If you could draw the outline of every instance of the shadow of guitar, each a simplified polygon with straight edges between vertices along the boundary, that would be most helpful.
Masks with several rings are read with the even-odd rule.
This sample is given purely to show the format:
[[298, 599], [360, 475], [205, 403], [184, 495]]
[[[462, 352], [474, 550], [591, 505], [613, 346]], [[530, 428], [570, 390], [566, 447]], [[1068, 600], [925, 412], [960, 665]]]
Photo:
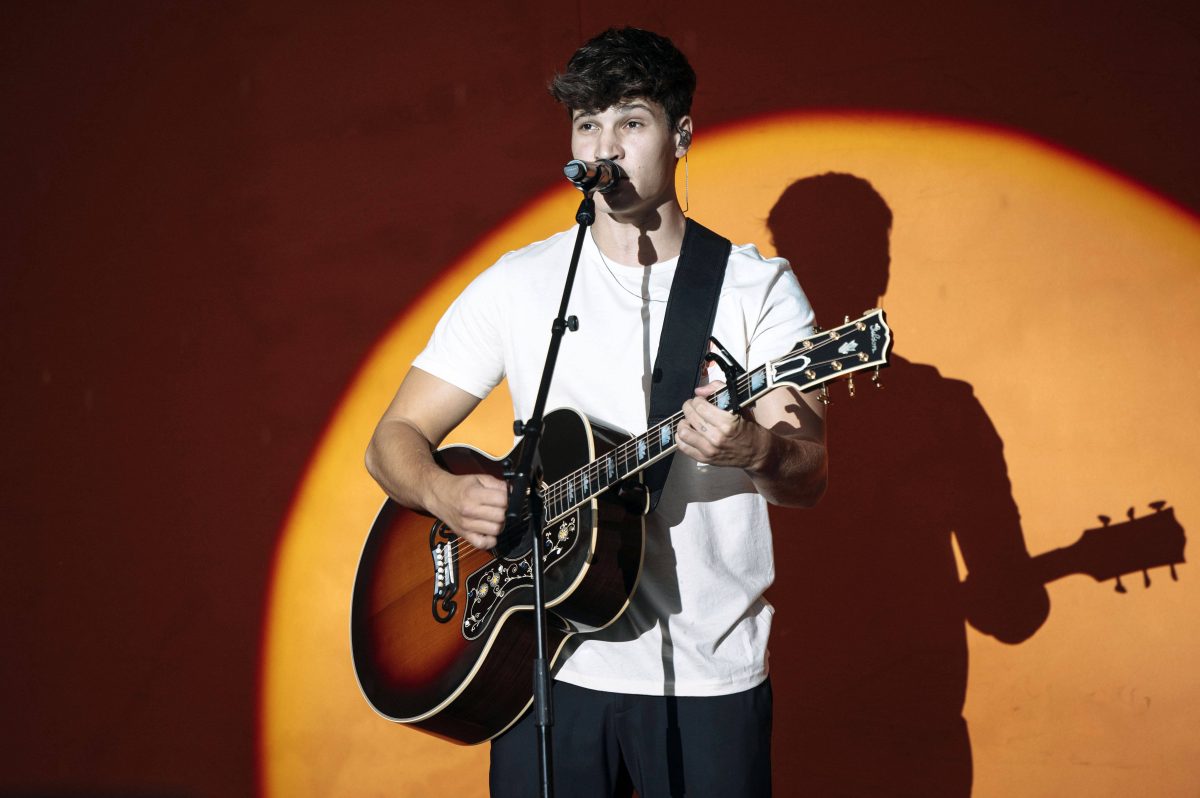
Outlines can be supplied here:
[[[1186, 535], [1173, 510], [1160, 501], [1152, 503], [1153, 511], [1136, 518], [1132, 508], [1119, 523], [1101, 515], [1099, 527], [1085, 529], [1074, 543], [994, 570], [983, 568], [941, 596], [947, 607], [945, 625], [929, 615], [913, 615], [908, 607], [885, 615], [883, 626], [847, 625], [845, 619], [855, 617], [845, 604], [808, 594], [806, 603], [831, 611], [836, 619], [818, 648], [809, 643], [815, 636], [773, 638], [772, 655], [790, 664], [775, 671], [776, 695], [788, 695], [776, 708], [782, 740], [787, 740], [799, 754], [776, 763], [775, 782], [795, 785], [801, 794], [852, 796], [941, 796], [965, 798], [971, 794], [972, 758], [966, 726], [960, 715], [967, 682], [964, 622], [1007, 643], [1019, 643], [1032, 635], [1050, 612], [1045, 585], [1073, 574], [1088, 575], [1100, 583], [1114, 580], [1117, 592], [1128, 593], [1129, 575], [1140, 573], [1144, 586], [1151, 586], [1153, 569], [1167, 568], [1171, 579], [1178, 579], [1177, 567], [1185, 562]], [[873, 602], [872, 606], [904, 605], [904, 593], [888, 589], [891, 602]], [[897, 561], [895, 568], [900, 574], [917, 567], [916, 561]], [[793, 618], [802, 608], [790, 607]]]
[[1186, 542], [1185, 532], [1175, 517], [1174, 508], [1166, 508], [1166, 502], [1158, 501], [1149, 505], [1155, 512], [1139, 518], [1134, 516], [1134, 507], [1127, 511], [1128, 520], [1114, 524], [1109, 516], [1100, 515], [1101, 527], [1084, 530], [1079, 540], [1069, 546], [1044, 553], [1033, 558], [1033, 566], [1042, 583], [1047, 583], [1072, 574], [1087, 574], [1099, 582], [1114, 579], [1116, 592], [1127, 593], [1127, 589], [1121, 580], [1122, 576], [1142, 572], [1144, 587], [1151, 587], [1149, 569], [1167, 567], [1172, 580], [1179, 580], [1175, 566], [1185, 562], [1184, 553]]
[[[1049, 610], [1049, 600], [1041, 586], [1073, 574], [1087, 575], [1099, 582], [1114, 580], [1116, 592], [1128, 593], [1121, 577], [1140, 572], [1145, 587], [1151, 587], [1150, 569], [1167, 567], [1172, 580], [1178, 580], [1176, 566], [1185, 562], [1186, 534], [1174, 515], [1174, 508], [1166, 508], [1166, 502], [1157, 501], [1150, 504], [1154, 512], [1138, 518], [1132, 506], [1126, 513], [1127, 520], [1114, 524], [1109, 516], [1099, 515], [1101, 526], [1084, 530], [1079, 539], [1070, 545], [1031, 557], [1023, 567], [1004, 570], [1002, 578], [987, 584], [969, 574], [962, 586], [964, 611], [969, 622], [978, 629], [1007, 643], [1018, 643], [1032, 635], [1031, 618], [1039, 627]], [[1041, 602], [1039, 607], [1025, 606], [1014, 612], [1013, 602]], [[1015, 588], [1012, 582], [1025, 582]]]

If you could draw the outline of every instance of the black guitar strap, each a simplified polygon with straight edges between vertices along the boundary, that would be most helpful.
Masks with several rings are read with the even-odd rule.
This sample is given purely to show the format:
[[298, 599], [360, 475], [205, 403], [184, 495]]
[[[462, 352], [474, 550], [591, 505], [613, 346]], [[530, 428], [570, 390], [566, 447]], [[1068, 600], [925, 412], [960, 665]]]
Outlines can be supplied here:
[[[688, 218], [679, 260], [670, 291], [653, 372], [648, 421], [650, 427], [678, 413], [684, 402], [691, 397], [699, 381], [702, 359], [708, 350], [708, 339], [712, 331], [731, 244], [728, 240]], [[673, 453], [646, 468], [643, 480], [649, 492], [651, 511], [657, 505], [673, 459]]]

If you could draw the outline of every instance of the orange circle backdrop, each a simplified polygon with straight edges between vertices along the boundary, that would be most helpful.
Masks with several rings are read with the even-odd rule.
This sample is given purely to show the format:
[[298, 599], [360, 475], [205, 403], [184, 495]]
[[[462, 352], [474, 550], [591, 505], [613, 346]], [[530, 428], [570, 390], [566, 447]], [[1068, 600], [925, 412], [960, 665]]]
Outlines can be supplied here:
[[[785, 188], [797, 179], [831, 171], [867, 179], [893, 211], [891, 282], [884, 300], [901, 354], [971, 384], [1000, 434], [1028, 546], [1033, 554], [1071, 544], [1099, 508], [1117, 517], [1129, 506], [1166, 498], [1185, 526], [1200, 515], [1200, 353], [1200, 223], [1132, 183], [1061, 151], [1013, 133], [924, 118], [796, 113], [772, 116], [712, 131], [699, 130], [690, 161], [690, 215], [737, 242], [752, 241], [773, 254], [765, 218]], [[485, 796], [487, 747], [461, 748], [379, 719], [361, 698], [351, 669], [348, 642], [349, 597], [360, 548], [383, 495], [362, 469], [362, 453], [376, 421], [444, 308], [469, 280], [503, 253], [569, 226], [579, 196], [569, 189], [556, 189], [530, 204], [448, 267], [383, 337], [345, 393], [311, 462], [283, 532], [268, 609], [262, 676], [261, 765], [264, 795], [275, 797], [451, 794]], [[1133, 584], [1125, 597], [1078, 575], [1050, 585], [1053, 609], [1047, 624], [1027, 642], [1010, 648], [972, 631], [966, 715], [972, 732], [975, 795], [1194, 795], [1200, 780], [1200, 745], [1192, 727], [1200, 711], [1198, 584], [1185, 564], [1176, 583], [1161, 577], [1150, 591]], [[508, 394], [500, 389], [450, 438], [498, 453], [511, 446]]]

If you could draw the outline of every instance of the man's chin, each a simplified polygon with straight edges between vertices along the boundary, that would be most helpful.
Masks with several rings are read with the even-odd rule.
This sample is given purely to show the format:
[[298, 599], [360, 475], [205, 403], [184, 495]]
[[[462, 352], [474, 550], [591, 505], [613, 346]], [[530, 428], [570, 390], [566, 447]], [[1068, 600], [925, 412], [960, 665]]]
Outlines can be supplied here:
[[621, 180], [607, 191], [596, 196], [603, 198], [606, 203], [613, 204], [619, 204], [637, 196], [636, 191], [627, 180]]
[[596, 194], [597, 208], [601, 210], [606, 210], [613, 213], [619, 213], [635, 211], [639, 206], [644, 204], [644, 200], [638, 195], [636, 189], [626, 181], [622, 181], [604, 194]]

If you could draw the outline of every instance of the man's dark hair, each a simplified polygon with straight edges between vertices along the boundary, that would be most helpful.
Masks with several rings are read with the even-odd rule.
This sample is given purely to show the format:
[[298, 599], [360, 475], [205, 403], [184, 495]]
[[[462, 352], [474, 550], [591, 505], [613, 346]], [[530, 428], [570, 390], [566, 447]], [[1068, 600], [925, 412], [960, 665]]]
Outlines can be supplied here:
[[610, 28], [586, 42], [571, 58], [564, 73], [556, 75], [549, 87], [551, 95], [569, 111], [598, 112], [629, 98], [643, 97], [661, 104], [673, 129], [680, 118], [689, 113], [696, 84], [696, 75], [686, 58], [669, 39], [649, 31], [627, 27], [622, 29]]

